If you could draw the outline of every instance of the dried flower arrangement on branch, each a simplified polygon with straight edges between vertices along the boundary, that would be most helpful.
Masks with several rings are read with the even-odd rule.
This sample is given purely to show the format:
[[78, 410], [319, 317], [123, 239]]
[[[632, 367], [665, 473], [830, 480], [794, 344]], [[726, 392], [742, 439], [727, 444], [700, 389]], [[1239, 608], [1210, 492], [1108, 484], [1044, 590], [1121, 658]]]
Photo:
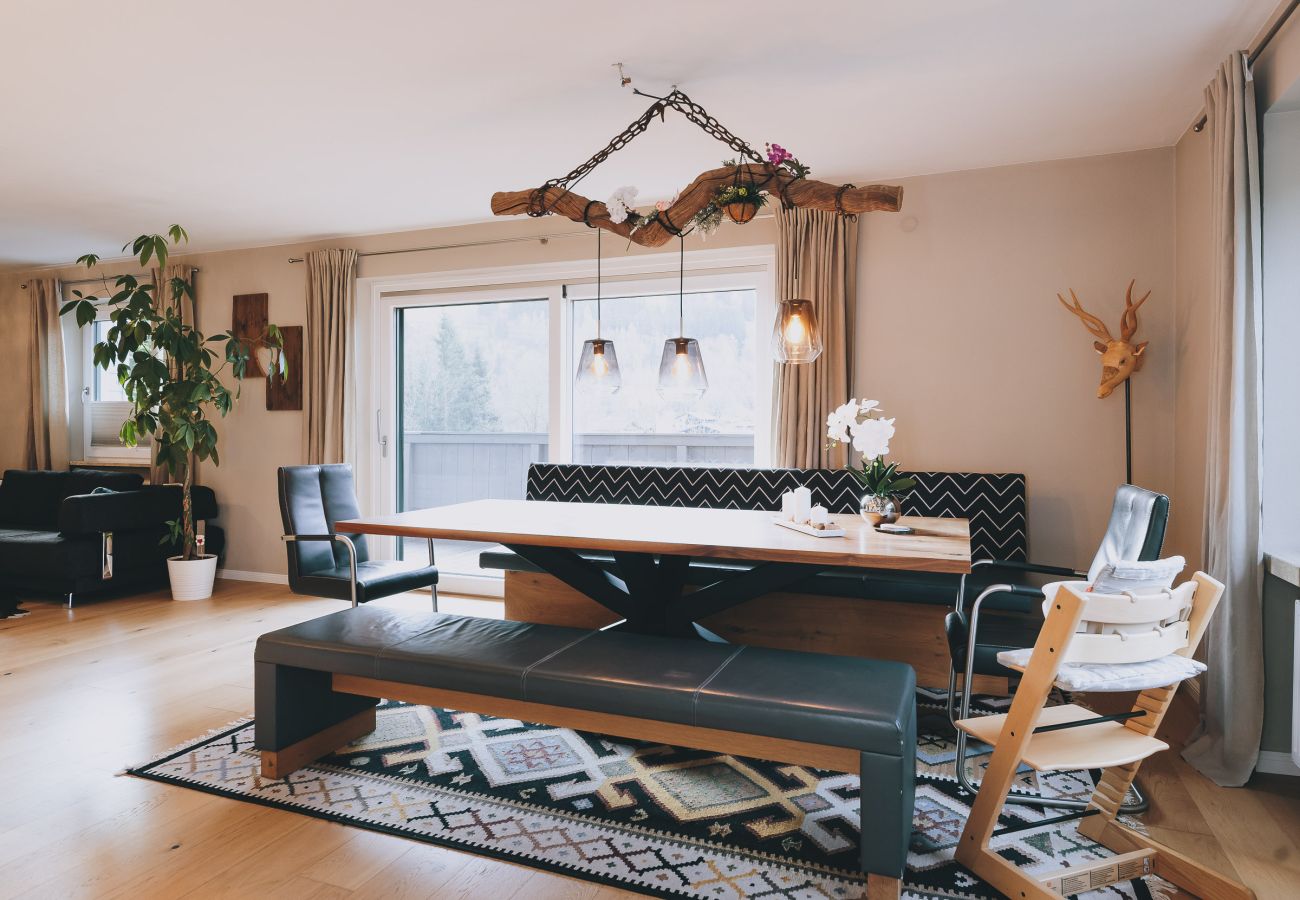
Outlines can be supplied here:
[[[898, 211], [901, 207], [902, 187], [883, 185], [836, 185], [809, 179], [810, 170], [779, 145], [768, 145], [766, 158], [730, 132], [683, 92], [675, 89], [666, 97], [660, 98], [601, 151], [563, 177], [551, 180], [537, 189], [494, 193], [490, 204], [494, 215], [563, 215], [571, 220], [606, 229], [645, 247], [658, 247], [696, 227], [708, 233], [718, 226], [723, 215], [740, 224], [750, 221], [772, 195], [788, 207], [819, 209], [849, 216], [871, 211]], [[574, 186], [609, 157], [645, 131], [656, 115], [662, 120], [667, 110], [672, 108], [740, 155], [700, 175], [672, 201], [658, 204], [652, 212], [642, 214], [633, 209], [637, 192], [634, 187], [619, 188], [606, 202], [593, 201], [574, 192]]]

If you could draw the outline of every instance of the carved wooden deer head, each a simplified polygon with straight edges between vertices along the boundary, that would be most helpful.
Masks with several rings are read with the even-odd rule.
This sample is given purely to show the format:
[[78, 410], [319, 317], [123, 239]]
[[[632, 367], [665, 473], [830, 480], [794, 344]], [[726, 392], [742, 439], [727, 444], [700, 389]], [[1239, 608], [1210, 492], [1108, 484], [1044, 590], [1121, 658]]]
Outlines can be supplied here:
[[1131, 341], [1138, 328], [1137, 309], [1150, 297], [1150, 290], [1135, 303], [1132, 298], [1135, 279], [1129, 284], [1126, 294], [1126, 306], [1121, 323], [1121, 337], [1117, 340], [1113, 338], [1105, 324], [1097, 317], [1084, 311], [1074, 291], [1070, 290], [1073, 306], [1058, 293], [1057, 297], [1066, 309], [1078, 316], [1088, 330], [1096, 339], [1093, 346], [1101, 356], [1102, 376], [1097, 395], [1100, 399], [1107, 397], [1133, 373], [1140, 370], [1144, 361], [1143, 353], [1149, 342], [1144, 341], [1135, 345]]

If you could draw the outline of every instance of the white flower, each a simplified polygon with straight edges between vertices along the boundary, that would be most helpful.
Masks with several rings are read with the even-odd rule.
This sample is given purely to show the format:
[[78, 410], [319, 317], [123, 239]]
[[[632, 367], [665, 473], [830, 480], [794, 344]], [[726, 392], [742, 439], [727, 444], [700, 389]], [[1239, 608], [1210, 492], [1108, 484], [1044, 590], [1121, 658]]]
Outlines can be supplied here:
[[633, 186], [624, 186], [617, 189], [606, 202], [607, 209], [611, 222], [619, 224], [625, 221], [634, 205], [639, 190]]
[[894, 419], [868, 418], [858, 423], [856, 427], [851, 428], [854, 449], [862, 454], [864, 462], [888, 455], [889, 450], [889, 440], [895, 435]]
[[827, 435], [830, 440], [841, 443], [846, 443], [850, 441], [849, 429], [857, 422], [858, 406], [853, 399], [833, 410], [827, 417]]

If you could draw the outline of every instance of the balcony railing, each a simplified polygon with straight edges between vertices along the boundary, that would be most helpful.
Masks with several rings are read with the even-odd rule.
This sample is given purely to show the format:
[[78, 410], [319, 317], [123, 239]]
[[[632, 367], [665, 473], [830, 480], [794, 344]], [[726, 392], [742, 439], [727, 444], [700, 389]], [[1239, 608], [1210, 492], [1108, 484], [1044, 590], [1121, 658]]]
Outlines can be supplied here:
[[[479, 499], [523, 499], [528, 464], [549, 461], [548, 435], [541, 433], [443, 433], [413, 432], [403, 435], [402, 508], [415, 509]], [[752, 434], [676, 434], [575, 434], [574, 461], [586, 464], [630, 464], [716, 466], [745, 466], [754, 464], [754, 442]]]

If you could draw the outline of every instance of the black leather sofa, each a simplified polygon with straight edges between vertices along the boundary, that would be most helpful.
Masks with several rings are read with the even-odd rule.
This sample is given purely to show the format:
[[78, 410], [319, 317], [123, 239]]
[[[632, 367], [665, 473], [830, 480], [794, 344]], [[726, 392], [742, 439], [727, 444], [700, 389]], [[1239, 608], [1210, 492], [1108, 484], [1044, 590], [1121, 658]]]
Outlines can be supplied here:
[[[0, 594], [60, 595], [69, 599], [113, 590], [153, 587], [166, 582], [166, 558], [178, 552], [170, 543], [161, 541], [168, 532], [165, 523], [180, 516], [181, 490], [178, 485], [144, 486], [141, 476], [131, 473], [79, 470], [69, 472], [8, 470], [0, 483]], [[214, 493], [208, 487], [194, 487], [193, 498], [196, 521], [205, 522], [206, 552], [221, 554], [225, 537], [219, 527], [209, 521], [219, 513]]]
[[[781, 494], [798, 486], [810, 487], [814, 503], [824, 505], [832, 513], [857, 513], [862, 491], [857, 479], [846, 470], [768, 469], [643, 466], [601, 466], [539, 463], [529, 466], [525, 498], [535, 500], [742, 509], [779, 509]], [[970, 519], [972, 559], [1027, 560], [1026, 507], [1026, 478], [1021, 474], [911, 472], [918, 483], [903, 501], [904, 514]], [[823, 572], [789, 589], [796, 592], [952, 606], [961, 578], [957, 575], [876, 570], [846, 569]], [[708, 584], [727, 572], [745, 570], [747, 564], [730, 561], [693, 561], [687, 578], [691, 583]], [[479, 555], [482, 568], [510, 571], [539, 571], [511, 551], [491, 550]], [[584, 556], [612, 566], [613, 559], [593, 552]]]

